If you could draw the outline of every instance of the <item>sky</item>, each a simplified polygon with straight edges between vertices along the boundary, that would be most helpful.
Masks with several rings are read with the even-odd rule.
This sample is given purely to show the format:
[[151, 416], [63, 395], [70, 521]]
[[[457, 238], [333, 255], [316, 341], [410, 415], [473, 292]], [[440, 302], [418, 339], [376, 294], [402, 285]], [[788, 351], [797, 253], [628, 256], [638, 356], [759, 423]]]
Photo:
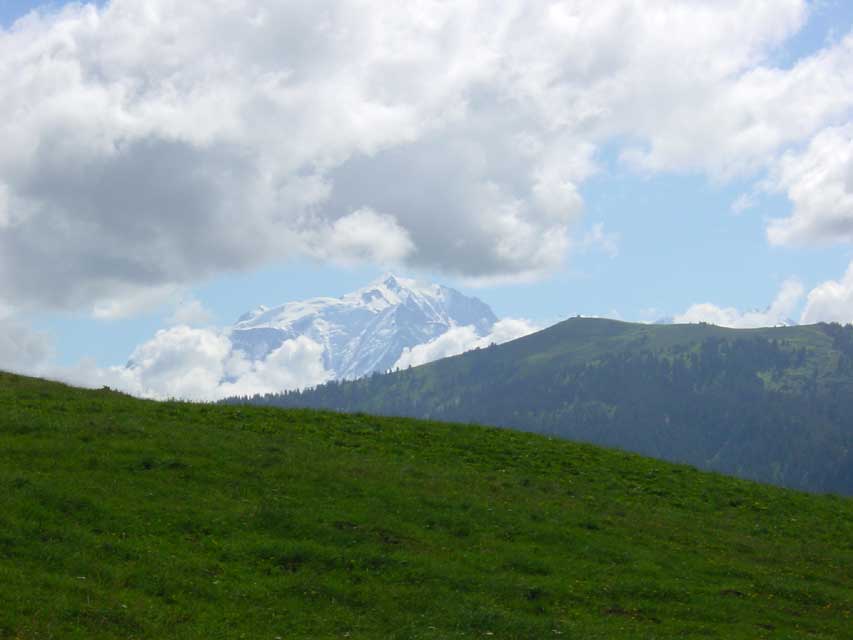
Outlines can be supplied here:
[[189, 363], [183, 373], [225, 358], [227, 327], [248, 309], [321, 295], [340, 296], [390, 271], [455, 287], [490, 304], [498, 316], [542, 327], [577, 314], [643, 321], [669, 319], [744, 327], [788, 322], [853, 322], [853, 3], [840, 0], [729, 0], [437, 2], [220, 0], [111, 0], [94, 4], [0, 0], [0, 366], [93, 384], [127, 377], [125, 364], [134, 354], [149, 353], [154, 369], [167, 357]]

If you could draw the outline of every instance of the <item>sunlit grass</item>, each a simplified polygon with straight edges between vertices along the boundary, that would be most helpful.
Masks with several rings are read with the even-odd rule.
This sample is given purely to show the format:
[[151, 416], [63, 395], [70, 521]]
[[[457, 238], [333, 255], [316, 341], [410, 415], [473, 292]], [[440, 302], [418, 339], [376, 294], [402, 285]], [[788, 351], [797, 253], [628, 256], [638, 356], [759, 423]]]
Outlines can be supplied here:
[[0, 638], [755, 638], [846, 638], [853, 624], [853, 500], [806, 495], [709, 474], [632, 455], [505, 430], [328, 413], [138, 401], [109, 391], [84, 391], [0, 373]]

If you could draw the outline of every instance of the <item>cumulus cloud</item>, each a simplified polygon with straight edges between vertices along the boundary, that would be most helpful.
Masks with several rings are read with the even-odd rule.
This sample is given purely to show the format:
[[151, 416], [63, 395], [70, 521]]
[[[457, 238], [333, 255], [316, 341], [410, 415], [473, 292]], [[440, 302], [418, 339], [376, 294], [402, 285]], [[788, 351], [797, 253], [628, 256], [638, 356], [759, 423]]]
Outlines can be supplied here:
[[231, 352], [231, 344], [227, 337], [211, 331], [193, 329], [183, 325], [166, 330], [161, 330], [149, 341], [137, 347], [132, 354], [126, 366], [109, 370], [115, 376], [116, 385], [138, 395], [159, 398], [167, 397], [197, 399], [212, 399], [210, 390], [215, 390], [225, 374], [226, 364]]
[[843, 277], [836, 281], [830, 280], [819, 285], [809, 292], [805, 308], [801, 318], [802, 324], [810, 324], [818, 322], [838, 322], [844, 324], [853, 323], [853, 263], [851, 263]]
[[[775, 68], [760, 62], [762, 51], [753, 40], [751, 52], [741, 50], [732, 57], [720, 52], [719, 57], [707, 62], [712, 70], [708, 79], [698, 79], [696, 90], [687, 97], [679, 95], [680, 85], [670, 85], [664, 90], [674, 93], [675, 104], [664, 108], [663, 118], [656, 122], [652, 113], [641, 113], [646, 105], [640, 107], [642, 120], [635, 123], [636, 129], [645, 130], [646, 145], [626, 149], [622, 155], [626, 161], [646, 171], [679, 171], [700, 170], [722, 179], [742, 174], [747, 175], [773, 165], [781, 151], [810, 139], [828, 126], [847, 122], [853, 102], [853, 38], [849, 35], [841, 41], [785, 69]], [[780, 29], [795, 23], [785, 21], [802, 19], [802, 3], [785, 3], [783, 13], [775, 23]], [[704, 53], [701, 48], [686, 52], [688, 70]], [[754, 8], [757, 12], [773, 10], [774, 4], [757, 3]], [[665, 80], [671, 80], [672, 67], [663, 70]], [[688, 12], [692, 5], [682, 5]]]
[[695, 304], [682, 314], [674, 316], [673, 323], [692, 323], [705, 322], [720, 326], [734, 328], [755, 328], [789, 324], [799, 305], [804, 295], [804, 287], [798, 280], [789, 280], [784, 282], [772, 304], [766, 309], [762, 311], [752, 311], [742, 312], [735, 308], [729, 307], [724, 308], [711, 303]]
[[127, 287], [123, 290], [122, 294], [98, 299], [94, 303], [91, 310], [92, 317], [103, 320], [119, 320], [135, 316], [141, 313], [148, 312], [163, 306], [176, 303], [180, 304], [180, 289], [172, 285], [162, 285], [148, 288], [139, 286]]
[[793, 205], [793, 211], [789, 217], [772, 221], [768, 229], [768, 239], [774, 244], [836, 243], [853, 241], [853, 124], [825, 130], [815, 137], [803, 152], [789, 152], [782, 158], [776, 171], [775, 185], [785, 191]]
[[174, 311], [167, 320], [168, 324], [173, 325], [182, 325], [195, 326], [209, 324], [214, 315], [197, 299], [191, 297], [182, 299], [175, 307]]
[[159, 399], [173, 398], [200, 401], [211, 401], [235, 395], [250, 395], [256, 393], [269, 393], [315, 385], [327, 380], [329, 376], [322, 363], [323, 347], [305, 336], [287, 341], [264, 359], [255, 361], [234, 350], [226, 334], [214, 330], [178, 326], [158, 331], [154, 337], [136, 348], [125, 366], [101, 367], [85, 361], [73, 367], [51, 367], [47, 372], [50, 376], [76, 384], [94, 387], [106, 385], [140, 397]]
[[326, 381], [332, 376], [323, 366], [323, 346], [304, 336], [286, 341], [264, 359], [259, 361], [249, 361], [239, 352], [235, 353], [227, 368], [229, 381], [220, 385], [218, 393], [228, 396], [279, 392], [283, 390], [310, 387]]
[[10, 317], [4, 317], [0, 314], [0, 370], [38, 375], [42, 373], [53, 357], [54, 351], [52, 340], [48, 334], [36, 331]]
[[346, 265], [361, 262], [369, 262], [381, 264], [399, 264], [415, 248], [408, 232], [402, 228], [393, 216], [378, 213], [368, 208], [362, 208], [337, 220], [326, 229], [314, 233], [314, 243], [320, 256], [331, 261]]
[[337, 0], [326, 3], [264, 0], [112, 0], [103, 5], [72, 3], [55, 12], [33, 13], [0, 34], [0, 280], [0, 299], [42, 308], [96, 308], [108, 315], [120, 314], [135, 291], [185, 285], [214, 274], [305, 255], [324, 260], [398, 262], [483, 279], [534, 277], [559, 267], [571, 242], [572, 228], [584, 211], [580, 187], [597, 169], [595, 158], [604, 144], [615, 144], [628, 165], [643, 171], [700, 171], [721, 179], [771, 168], [782, 152], [846, 121], [853, 99], [853, 40], [848, 37], [785, 69], [771, 65], [773, 53], [804, 24], [809, 11], [805, 0], [724, 0], [686, 3], [678, 1], [472, 2]]
[[485, 336], [479, 336], [473, 326], [462, 326], [454, 327], [431, 341], [404, 350], [394, 367], [405, 368], [412, 366], [417, 366], [443, 358], [460, 354], [473, 349], [488, 347], [491, 343], [500, 344], [525, 336], [538, 330], [537, 326], [524, 319], [505, 318], [494, 324], [490, 333]]
[[805, 305], [799, 317], [799, 324], [812, 324], [820, 322], [837, 322], [842, 324], [853, 323], [853, 262], [843, 276], [837, 280], [829, 280], [818, 285], [806, 293], [802, 284], [796, 280], [789, 280], [784, 283], [773, 303], [765, 311], [742, 312], [734, 308], [725, 308], [709, 303], [692, 305], [688, 310], [673, 319], [678, 323], [706, 322], [722, 326], [737, 328], [748, 328], [786, 324], [796, 317], [796, 312], [805, 297]]
[[620, 237], [618, 233], [604, 231], [604, 223], [596, 223], [590, 230], [585, 233], [580, 244], [580, 248], [584, 251], [598, 250], [604, 253], [611, 258], [617, 257], [619, 253], [619, 249]]

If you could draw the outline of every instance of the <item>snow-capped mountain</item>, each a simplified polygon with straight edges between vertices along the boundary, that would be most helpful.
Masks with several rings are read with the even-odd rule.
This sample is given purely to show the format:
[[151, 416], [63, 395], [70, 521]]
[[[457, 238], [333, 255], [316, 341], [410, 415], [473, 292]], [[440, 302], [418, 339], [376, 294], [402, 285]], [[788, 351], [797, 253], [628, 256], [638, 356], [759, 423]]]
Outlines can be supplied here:
[[465, 296], [453, 289], [435, 284], [425, 284], [391, 275], [387, 275], [365, 287], [339, 298], [317, 298], [270, 308], [262, 306], [242, 316], [233, 327], [230, 335], [233, 346], [255, 360], [261, 360], [288, 340], [306, 336], [324, 347], [324, 366], [337, 378], [351, 379], [393, 367], [405, 349], [428, 342], [457, 326], [473, 326], [478, 335], [487, 336], [497, 319], [490, 307], [478, 299]]

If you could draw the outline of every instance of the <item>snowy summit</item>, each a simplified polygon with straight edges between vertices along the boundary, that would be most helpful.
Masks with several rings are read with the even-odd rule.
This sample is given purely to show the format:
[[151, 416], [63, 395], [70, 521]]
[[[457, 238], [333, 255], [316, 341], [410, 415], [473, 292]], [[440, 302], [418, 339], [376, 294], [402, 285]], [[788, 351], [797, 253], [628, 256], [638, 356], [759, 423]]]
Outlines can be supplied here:
[[233, 327], [230, 337], [235, 349], [242, 351], [253, 360], [261, 360], [287, 340], [307, 336], [324, 347], [324, 364], [334, 377], [351, 379], [392, 368], [405, 349], [429, 342], [455, 327], [470, 326], [481, 336], [488, 335], [497, 319], [490, 307], [478, 299], [466, 296], [453, 289], [438, 284], [426, 284], [389, 274], [365, 287], [338, 298], [323, 297], [289, 303], [273, 308], [262, 306], [242, 316]]

